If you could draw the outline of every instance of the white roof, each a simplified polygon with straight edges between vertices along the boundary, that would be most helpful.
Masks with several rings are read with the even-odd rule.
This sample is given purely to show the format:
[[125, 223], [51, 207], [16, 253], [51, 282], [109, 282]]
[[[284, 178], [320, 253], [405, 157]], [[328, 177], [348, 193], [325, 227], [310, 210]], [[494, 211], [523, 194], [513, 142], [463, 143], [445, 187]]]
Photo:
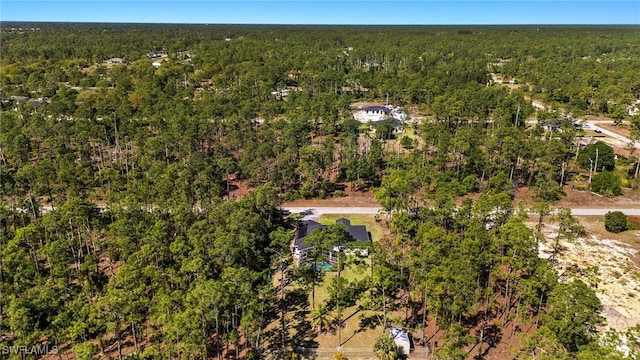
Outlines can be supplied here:
[[390, 330], [390, 334], [396, 343], [403, 343], [410, 344], [410, 340], [407, 332], [406, 332], [399, 328], [393, 328]]

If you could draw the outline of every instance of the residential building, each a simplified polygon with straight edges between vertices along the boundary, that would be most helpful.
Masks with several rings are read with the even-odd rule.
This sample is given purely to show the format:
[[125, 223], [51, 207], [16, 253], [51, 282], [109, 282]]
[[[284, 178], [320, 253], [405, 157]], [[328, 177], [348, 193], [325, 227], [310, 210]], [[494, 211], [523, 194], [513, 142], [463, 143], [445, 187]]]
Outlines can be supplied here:
[[125, 60], [121, 58], [113, 58], [106, 60], [106, 63], [109, 64], [124, 64], [125, 62]]
[[[294, 260], [297, 266], [304, 264], [307, 260], [308, 254], [314, 247], [305, 243], [306, 238], [314, 231], [329, 227], [312, 220], [306, 220], [301, 222], [296, 231], [294, 239], [291, 245], [291, 249]], [[371, 239], [369, 232], [364, 225], [352, 225], [348, 219], [341, 218], [336, 220], [336, 222], [345, 225], [348, 236], [347, 242], [356, 242], [355, 249], [350, 251], [349, 254], [359, 254], [363, 256], [368, 255], [368, 244]], [[337, 261], [337, 253], [346, 251], [345, 245], [336, 245], [331, 249], [322, 254], [326, 259], [327, 262], [332, 264]]]

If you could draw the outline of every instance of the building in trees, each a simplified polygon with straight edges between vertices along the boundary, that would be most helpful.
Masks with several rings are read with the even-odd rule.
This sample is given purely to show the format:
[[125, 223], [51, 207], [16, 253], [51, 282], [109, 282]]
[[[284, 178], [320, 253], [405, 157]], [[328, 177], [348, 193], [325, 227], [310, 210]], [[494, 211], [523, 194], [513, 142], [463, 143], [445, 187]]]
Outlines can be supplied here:
[[410, 339], [408, 333], [399, 328], [393, 328], [390, 330], [390, 334], [394, 341], [397, 347], [400, 354], [404, 356], [408, 356], [410, 352], [411, 348], [411, 344]]
[[372, 121], [372, 122], [379, 121], [392, 117], [392, 109], [387, 106], [369, 106], [365, 107], [354, 113], [354, 118], [359, 121], [365, 123]]
[[105, 61], [108, 64], [125, 64], [125, 60], [121, 58], [117, 57], [113, 58], [111, 58]]
[[147, 53], [147, 56], [150, 58], [156, 58], [169, 55], [167, 50], [158, 50], [156, 51], [151, 51]]
[[[312, 220], [303, 221], [298, 227], [291, 245], [291, 249], [295, 263], [299, 266], [304, 264], [313, 250], [320, 250], [319, 255], [331, 264], [337, 262], [337, 253], [345, 250], [345, 244], [349, 242], [354, 244], [355, 251], [361, 254], [367, 255], [367, 247], [370, 240], [370, 234], [364, 225], [352, 225], [348, 219], [342, 218], [336, 220], [336, 224], [342, 224], [346, 229], [345, 239], [329, 239], [330, 236], [320, 238], [318, 245], [308, 236], [316, 231], [330, 228]], [[323, 249], [316, 249], [318, 247]]]
[[380, 121], [388, 119], [395, 119], [401, 121], [405, 119], [405, 115], [402, 111], [401, 107], [395, 107], [395, 108], [391, 105], [387, 105], [383, 106], [368, 106], [360, 109], [354, 113], [354, 118], [359, 121], [364, 123]]

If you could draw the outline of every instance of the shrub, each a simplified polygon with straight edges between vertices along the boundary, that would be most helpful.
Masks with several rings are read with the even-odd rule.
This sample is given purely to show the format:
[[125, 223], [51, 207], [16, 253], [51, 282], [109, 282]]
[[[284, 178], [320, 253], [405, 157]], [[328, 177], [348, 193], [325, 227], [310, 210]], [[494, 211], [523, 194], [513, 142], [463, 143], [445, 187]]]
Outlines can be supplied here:
[[581, 182], [587, 180], [587, 177], [581, 174], [577, 173], [576, 173], [572, 175], [572, 179], [577, 182]]
[[585, 185], [575, 185], [574, 184], [573, 189], [579, 191], [584, 191], [588, 190], [588, 187]]
[[413, 146], [413, 141], [410, 137], [406, 136], [403, 136], [401, 140], [401, 144], [403, 148], [407, 149], [411, 149], [415, 146]]
[[605, 215], [605, 227], [607, 231], [614, 233], [619, 233], [627, 230], [627, 219], [626, 215], [622, 212], [618, 211], [611, 212], [607, 212]]
[[388, 335], [384, 334], [376, 338], [373, 349], [375, 354], [378, 359], [383, 360], [393, 360], [398, 359], [398, 349], [393, 339]]
[[340, 352], [333, 354], [333, 359], [336, 360], [349, 360], [347, 356]]
[[627, 219], [627, 229], [630, 230], [640, 230], [640, 216], [628, 216]]
[[343, 197], [347, 196], [346, 192], [342, 190], [335, 190], [333, 193], [333, 197], [335, 198], [339, 197]]
[[608, 171], [603, 171], [603, 172], [594, 176], [592, 180], [591, 187], [592, 191], [607, 196], [617, 196], [622, 194], [621, 182], [620, 178], [616, 175]]
[[96, 349], [94, 345], [92, 343], [88, 342], [83, 342], [85, 343], [78, 344], [73, 346], [73, 349], [76, 354], [77, 359], [83, 359], [81, 360], [89, 359], [93, 359], [95, 354], [96, 354]]
[[476, 175], [472, 174], [471, 175], [467, 175], [462, 181], [462, 185], [466, 188], [466, 193], [472, 192], [474, 193], [479, 191], [480, 189], [478, 180]]
[[280, 195], [280, 199], [283, 201], [293, 201], [301, 198], [301, 196], [299, 192], [297, 191], [288, 190], [288, 191]]

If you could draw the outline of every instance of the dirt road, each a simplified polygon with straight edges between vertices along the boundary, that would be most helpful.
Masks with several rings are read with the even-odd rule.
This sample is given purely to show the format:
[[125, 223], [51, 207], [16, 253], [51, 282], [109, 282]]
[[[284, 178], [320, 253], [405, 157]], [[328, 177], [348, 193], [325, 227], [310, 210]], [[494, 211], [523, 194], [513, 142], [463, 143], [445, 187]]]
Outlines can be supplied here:
[[[373, 207], [318, 207], [314, 208], [308, 207], [282, 207], [292, 213], [297, 213], [302, 214], [304, 219], [315, 219], [324, 214], [375, 214], [382, 209], [381, 208]], [[621, 211], [627, 215], [631, 215], [640, 216], [640, 207], [638, 208], [627, 209], [617, 208], [572, 208], [572, 215], [581, 216], [602, 216], [611, 211]]]

